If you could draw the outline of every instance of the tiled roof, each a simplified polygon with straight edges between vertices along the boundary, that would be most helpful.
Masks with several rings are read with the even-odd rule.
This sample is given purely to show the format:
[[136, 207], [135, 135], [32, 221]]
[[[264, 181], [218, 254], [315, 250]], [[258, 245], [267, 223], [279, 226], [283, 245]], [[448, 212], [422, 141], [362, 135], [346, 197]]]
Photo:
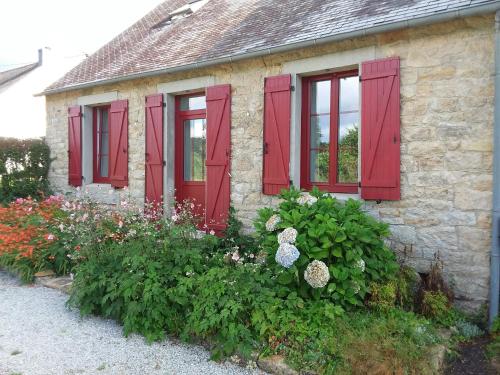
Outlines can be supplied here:
[[26, 65], [24, 66], [9, 70], [3, 71], [0, 72], [0, 86], [1, 86], [27, 73], [39, 66], [38, 62], [32, 64]]
[[327, 37], [340, 36], [352, 32], [389, 24], [416, 19], [441, 13], [450, 13], [485, 5], [500, 5], [500, 0], [291, 0], [211, 0], [199, 10], [187, 17], [161, 27], [153, 27], [166, 19], [170, 13], [187, 4], [189, 0], [167, 0], [85, 60], [48, 88], [45, 92], [66, 90], [83, 85], [97, 84], [110, 80], [194, 64], [215, 61], [224, 58]]

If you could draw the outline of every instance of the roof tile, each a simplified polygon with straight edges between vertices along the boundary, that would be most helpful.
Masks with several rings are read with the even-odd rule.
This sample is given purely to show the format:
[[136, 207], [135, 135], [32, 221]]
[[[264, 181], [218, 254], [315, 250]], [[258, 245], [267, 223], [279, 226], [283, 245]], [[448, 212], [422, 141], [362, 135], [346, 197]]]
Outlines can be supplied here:
[[174, 21], [169, 25], [159, 28], [152, 28], [175, 10], [186, 4], [188, 0], [166, 0], [149, 13], [47, 88], [45, 92], [56, 91], [126, 76], [208, 61], [293, 43], [346, 33], [365, 28], [418, 18], [441, 12], [453, 11], [488, 3], [500, 4], [500, 0], [363, 0], [356, 1], [340, 0], [211, 0], [196, 12], [185, 18]]

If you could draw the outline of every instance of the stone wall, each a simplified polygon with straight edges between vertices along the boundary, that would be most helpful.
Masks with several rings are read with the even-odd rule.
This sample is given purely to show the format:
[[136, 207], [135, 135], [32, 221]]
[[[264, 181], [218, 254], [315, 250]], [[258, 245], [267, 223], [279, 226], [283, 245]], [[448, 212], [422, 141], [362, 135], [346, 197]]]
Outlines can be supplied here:
[[263, 92], [264, 77], [281, 73], [284, 62], [360, 48], [374, 46], [377, 58], [396, 56], [401, 58], [401, 174], [402, 200], [395, 202], [368, 202], [364, 205], [370, 213], [391, 225], [393, 236], [391, 244], [404, 259], [424, 273], [437, 253], [444, 264], [445, 273], [455, 286], [459, 302], [465, 307], [476, 308], [486, 301], [488, 292], [492, 186], [494, 35], [494, 20], [492, 16], [475, 17], [439, 24], [339, 42], [203, 69], [193, 72], [173, 74], [51, 95], [47, 97], [47, 139], [55, 159], [50, 172], [51, 181], [58, 190], [67, 190], [67, 107], [75, 104], [79, 96], [117, 90], [120, 99], [129, 99], [129, 137], [130, 141], [129, 188], [131, 195], [140, 201], [144, 197], [144, 96], [157, 92], [157, 84], [204, 75], [214, 76], [217, 84], [228, 83], [232, 85], [232, 129], [231, 200], [248, 229], [259, 208], [276, 203], [276, 198], [261, 195]]

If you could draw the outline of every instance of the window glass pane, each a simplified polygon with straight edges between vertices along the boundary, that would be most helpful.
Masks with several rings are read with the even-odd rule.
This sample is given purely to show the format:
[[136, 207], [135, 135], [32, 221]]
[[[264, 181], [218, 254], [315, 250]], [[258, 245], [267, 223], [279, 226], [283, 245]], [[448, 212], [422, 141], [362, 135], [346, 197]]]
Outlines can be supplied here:
[[311, 85], [311, 114], [325, 113], [325, 114], [330, 112], [331, 80], [325, 81], [313, 81]]
[[353, 77], [340, 78], [340, 112], [353, 111], [359, 111], [359, 79], [357, 75]]
[[108, 177], [108, 155], [101, 155], [100, 162], [100, 176], [103, 177]]
[[338, 154], [337, 177], [338, 183], [354, 183], [358, 182], [358, 143], [360, 116], [359, 107], [359, 76], [340, 78], [339, 95], [340, 95], [339, 104]]
[[311, 116], [310, 123], [310, 149], [324, 147], [328, 148], [330, 141], [330, 115], [322, 115], [318, 116]]
[[205, 109], [206, 107], [206, 103], [205, 96], [197, 96], [195, 97], [181, 97], [180, 102], [180, 109], [184, 111], [185, 110], [194, 110]]
[[100, 136], [99, 165], [99, 173], [101, 177], [108, 177], [108, 164], [109, 156], [108, 158], [109, 148], [109, 137], [108, 113], [109, 113], [107, 109], [101, 110], [102, 116], [102, 121], [100, 124]]
[[193, 120], [184, 120], [184, 181], [204, 181], [205, 179], [206, 142], [206, 119], [197, 119]]
[[101, 141], [101, 153], [104, 154], [108, 154], [109, 150], [109, 138], [108, 133], [109, 135], [108, 128], [108, 111], [103, 111], [102, 116], [102, 120]]
[[329, 176], [329, 153], [328, 149], [324, 149], [320, 150], [310, 150], [310, 178], [312, 183], [319, 182], [323, 183], [328, 182]]
[[352, 112], [348, 113], [340, 114], [339, 119], [338, 159], [337, 174], [337, 179], [339, 183], [354, 183], [358, 182], [358, 152], [359, 118], [359, 112]]

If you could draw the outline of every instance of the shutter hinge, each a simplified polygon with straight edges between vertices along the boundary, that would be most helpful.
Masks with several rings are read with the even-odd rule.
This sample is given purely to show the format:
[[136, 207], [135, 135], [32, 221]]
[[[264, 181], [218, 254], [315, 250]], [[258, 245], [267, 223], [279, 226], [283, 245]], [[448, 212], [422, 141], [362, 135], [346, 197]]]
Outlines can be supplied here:
[[293, 85], [291, 85], [290, 88], [291, 91], [295, 91], [295, 86]]
[[165, 103], [164, 101], [162, 104], [163, 107], [166, 107], [167, 105], [166, 101]]
[[362, 186], [361, 187], [361, 183], [359, 180], [358, 185], [358, 187], [361, 188]]
[[361, 83], [362, 79], [361, 74], [359, 77], [359, 80]]
[[165, 166], [166, 166], [166, 162], [167, 161], [163, 160], [162, 165]]

